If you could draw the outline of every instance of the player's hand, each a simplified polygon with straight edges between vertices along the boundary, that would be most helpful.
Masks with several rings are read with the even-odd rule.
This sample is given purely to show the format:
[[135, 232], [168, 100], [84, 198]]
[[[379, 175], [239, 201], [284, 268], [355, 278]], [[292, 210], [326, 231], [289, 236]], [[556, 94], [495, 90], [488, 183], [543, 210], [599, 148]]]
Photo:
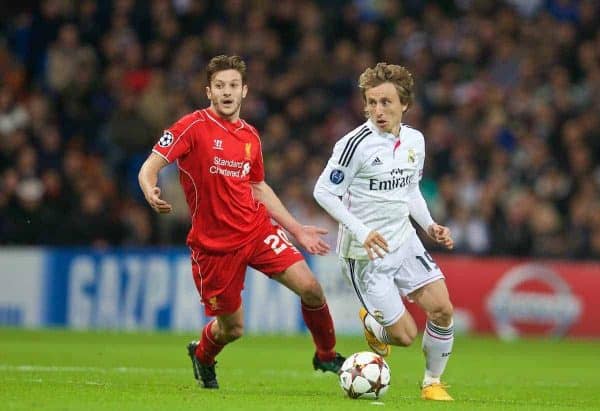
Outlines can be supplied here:
[[164, 200], [160, 198], [161, 191], [159, 187], [153, 187], [150, 192], [144, 193], [147, 201], [154, 210], [159, 213], [170, 213], [172, 210], [172, 206]]
[[452, 249], [454, 244], [451, 236], [451, 232], [449, 228], [438, 224], [433, 222], [428, 228], [427, 232], [430, 237], [439, 244], [440, 244], [449, 249]]
[[326, 229], [314, 226], [303, 226], [301, 231], [295, 234], [295, 236], [300, 245], [306, 249], [309, 253], [314, 254], [321, 255], [325, 255], [330, 251], [330, 246], [324, 240], [321, 236], [326, 234], [329, 232]]
[[367, 252], [369, 259], [372, 260], [376, 259], [377, 257], [384, 258], [385, 253], [389, 252], [388, 244], [384, 237], [379, 233], [373, 229], [368, 235], [363, 245]]

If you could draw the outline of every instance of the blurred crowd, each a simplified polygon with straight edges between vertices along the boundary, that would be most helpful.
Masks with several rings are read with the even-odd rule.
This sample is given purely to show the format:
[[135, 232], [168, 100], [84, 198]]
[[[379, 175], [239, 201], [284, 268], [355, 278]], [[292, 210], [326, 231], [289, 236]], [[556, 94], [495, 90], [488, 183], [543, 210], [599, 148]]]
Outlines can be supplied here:
[[600, 2], [589, 0], [472, 0], [436, 1], [414, 0], [231, 0], [213, 1], [191, 0], [47, 0], [39, 2], [10, 3], [0, 15], [0, 244], [41, 245], [143, 246], [153, 244], [183, 244], [190, 221], [175, 167], [169, 166], [160, 178], [164, 196], [175, 205], [173, 214], [158, 217], [151, 212], [137, 186], [137, 170], [165, 128], [185, 113], [207, 106], [204, 67], [214, 54], [241, 54], [248, 62], [249, 91], [241, 116], [261, 130], [267, 181], [301, 222], [327, 226], [334, 244], [337, 228], [312, 199], [312, 188], [338, 138], [364, 121], [362, 100], [356, 86], [359, 73], [381, 60], [407, 66], [416, 79], [416, 100], [404, 121], [424, 132], [428, 157], [422, 189], [436, 220], [452, 228], [459, 253], [600, 259]]

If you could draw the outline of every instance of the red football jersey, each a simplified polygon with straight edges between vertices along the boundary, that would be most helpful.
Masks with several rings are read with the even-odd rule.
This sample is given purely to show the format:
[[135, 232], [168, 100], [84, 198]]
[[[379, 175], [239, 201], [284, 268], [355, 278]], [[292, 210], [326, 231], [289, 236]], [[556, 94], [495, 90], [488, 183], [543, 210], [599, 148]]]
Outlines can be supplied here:
[[252, 240], [257, 232], [257, 227], [269, 220], [265, 206], [254, 199], [251, 186], [251, 182], [260, 182], [264, 180], [264, 169], [260, 139], [256, 129], [241, 119], [234, 123], [220, 118], [210, 108], [187, 114], [167, 129], [152, 150], [170, 162], [176, 161], [179, 169], [180, 179], [192, 217], [192, 225], [187, 238], [187, 244], [192, 247], [200, 247], [213, 251], [229, 252]]

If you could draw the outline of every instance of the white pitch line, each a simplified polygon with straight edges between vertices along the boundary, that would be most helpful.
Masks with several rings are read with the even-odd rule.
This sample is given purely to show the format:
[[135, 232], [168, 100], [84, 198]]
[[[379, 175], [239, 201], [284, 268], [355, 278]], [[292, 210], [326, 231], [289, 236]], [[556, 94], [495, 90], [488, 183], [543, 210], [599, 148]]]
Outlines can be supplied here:
[[81, 380], [63, 380], [59, 381], [52, 379], [48, 379], [44, 380], [40, 378], [33, 378], [25, 379], [13, 377], [9, 377], [7, 378], [3, 378], [3, 381], [20, 382], [34, 383], [41, 384], [48, 382], [52, 384], [65, 384], [80, 385], [103, 386], [109, 386], [110, 384], [109, 382], [105, 382]]
[[128, 367], [118, 367], [108, 368], [84, 366], [50, 366], [28, 365], [14, 365], [0, 364], [0, 371], [33, 372], [72, 372], [76, 373], [81, 372], [110, 373], [112, 372], [117, 373], [179, 373], [189, 372], [189, 368], [150, 368]]
[[[0, 364], [0, 371], [6, 371], [28, 373], [33, 373], [37, 372], [48, 373], [58, 372], [67, 373], [85, 373], [85, 372], [102, 374], [113, 373], [139, 373], [162, 373], [177, 374], [190, 373], [192, 368], [159, 368], [121, 367], [115, 367], [107, 368], [103, 367], [81, 366], [53, 366], [31, 365], [16, 365]], [[315, 377], [320, 378], [324, 376], [329, 377], [324, 375], [326, 373], [308, 371], [303, 372], [287, 369], [276, 369], [266, 368], [255, 371], [254, 374], [270, 377], [301, 378], [306, 378]], [[243, 370], [235, 369], [226, 371], [231, 374], [238, 375], [244, 374]]]

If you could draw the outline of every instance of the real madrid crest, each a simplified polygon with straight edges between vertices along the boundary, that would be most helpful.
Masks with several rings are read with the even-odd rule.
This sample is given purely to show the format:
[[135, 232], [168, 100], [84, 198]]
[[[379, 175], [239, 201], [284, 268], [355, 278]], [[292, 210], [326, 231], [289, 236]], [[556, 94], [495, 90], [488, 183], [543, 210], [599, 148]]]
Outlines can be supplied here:
[[408, 150], [408, 160], [410, 163], [414, 163], [416, 160], [416, 154], [414, 150], [412, 148]]

